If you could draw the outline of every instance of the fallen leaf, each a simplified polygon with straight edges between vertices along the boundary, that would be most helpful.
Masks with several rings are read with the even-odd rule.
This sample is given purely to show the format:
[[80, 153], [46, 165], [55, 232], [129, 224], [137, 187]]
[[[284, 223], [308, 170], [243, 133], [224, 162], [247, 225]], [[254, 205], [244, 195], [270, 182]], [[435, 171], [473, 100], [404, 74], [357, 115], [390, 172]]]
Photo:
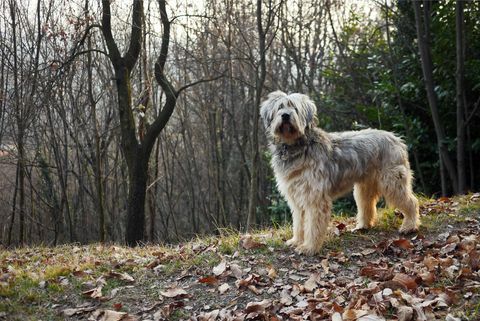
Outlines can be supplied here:
[[397, 309], [397, 313], [398, 321], [409, 321], [413, 320], [413, 308], [411, 307], [405, 306], [401, 306]]
[[62, 310], [62, 312], [65, 316], [69, 317], [80, 314], [93, 311], [94, 309], [94, 307], [83, 307], [79, 308], [71, 308]]
[[450, 253], [455, 250], [455, 249], [457, 245], [456, 243], [450, 243], [441, 248], [439, 252], [442, 256], [443, 255]]
[[174, 287], [170, 288], [165, 291], [161, 291], [160, 294], [165, 297], [172, 298], [189, 295], [188, 294], [184, 289], [183, 289], [179, 287]]
[[227, 283], [225, 283], [223, 284], [218, 287], [218, 292], [219, 290], [220, 294], [224, 294], [230, 287], [231, 286]]
[[410, 249], [414, 247], [412, 243], [408, 240], [403, 238], [396, 240], [392, 242], [393, 245], [400, 248], [405, 249]]
[[272, 265], [270, 268], [269, 266], [268, 273], [268, 277], [273, 280], [274, 279], [278, 277], [278, 275], [274, 267]]
[[214, 276], [205, 276], [207, 277], [203, 277], [198, 280], [199, 283], [202, 283], [210, 285], [214, 285], [218, 283], [220, 281]]
[[411, 277], [405, 274], [401, 273], [396, 273], [392, 280], [393, 282], [397, 282], [401, 284], [406, 288], [410, 290], [413, 290], [417, 288], [419, 286], [418, 285], [415, 280]]
[[361, 254], [364, 256], [367, 256], [372, 254], [376, 252], [377, 252], [377, 250], [372, 248], [368, 248], [370, 249], [366, 249], [362, 251], [361, 250]]
[[312, 292], [317, 288], [318, 284], [317, 285], [318, 274], [312, 273], [314, 274], [311, 274], [308, 280], [303, 285], [305, 292], [311, 293]]
[[230, 264], [230, 270], [235, 278], [240, 279], [242, 278], [244, 273], [241, 268], [238, 264]]
[[137, 320], [137, 319], [125, 312], [119, 312], [111, 310], [96, 310], [92, 315], [95, 319], [93, 320], [102, 321], [130, 321]]
[[264, 245], [266, 244], [258, 242], [253, 239], [252, 235], [248, 234], [241, 236], [240, 241], [240, 246], [247, 250], [253, 249], [266, 246]]
[[360, 271], [360, 275], [362, 276], [366, 276], [376, 280], [382, 281], [391, 280], [393, 276], [392, 269], [383, 268], [370, 266], [366, 266], [368, 267], [363, 267]]
[[248, 285], [247, 288], [255, 294], [257, 295], [261, 295], [263, 292], [263, 290], [259, 289], [254, 285], [250, 284], [252, 285]]
[[226, 261], [222, 261], [222, 262], [218, 264], [218, 265], [213, 268], [213, 273], [215, 276], [219, 276], [225, 272], [227, 265], [226, 266]]
[[92, 289], [82, 292], [82, 295], [88, 297], [96, 299], [99, 299], [103, 297], [102, 290], [103, 286], [99, 286]]
[[112, 278], [116, 278], [127, 282], [133, 282], [135, 281], [134, 278], [127, 273], [126, 272], [122, 273], [119, 273], [114, 271], [110, 271], [108, 275], [108, 277]]
[[385, 318], [375, 315], [371, 314], [367, 314], [369, 315], [362, 316], [357, 319], [357, 321], [385, 321]]
[[361, 317], [367, 315], [368, 313], [367, 311], [352, 309], [349, 309], [345, 310], [342, 316], [343, 320], [346, 321], [352, 321], [356, 320]]
[[257, 312], [261, 312], [265, 311], [265, 309], [271, 305], [271, 301], [267, 299], [266, 299], [259, 302], [252, 302], [248, 303], [245, 309], [245, 313]]
[[334, 321], [343, 321], [342, 315], [340, 313], [336, 312], [334, 313], [333, 314], [331, 320]]

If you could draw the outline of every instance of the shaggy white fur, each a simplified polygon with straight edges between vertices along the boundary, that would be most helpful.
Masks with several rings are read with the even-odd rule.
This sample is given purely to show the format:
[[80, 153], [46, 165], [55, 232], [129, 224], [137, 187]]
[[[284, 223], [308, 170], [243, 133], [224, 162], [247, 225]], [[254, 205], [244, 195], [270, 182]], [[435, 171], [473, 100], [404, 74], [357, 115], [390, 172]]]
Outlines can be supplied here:
[[272, 165], [279, 190], [286, 199], [292, 212], [293, 220], [293, 238], [286, 243], [296, 247], [297, 252], [310, 255], [319, 252], [327, 236], [333, 200], [354, 189], [354, 197], [358, 208], [357, 221], [357, 230], [372, 227], [376, 220], [376, 203], [382, 195], [388, 204], [399, 209], [405, 216], [399, 232], [407, 233], [417, 230], [420, 223], [419, 218], [418, 201], [412, 191], [412, 178], [406, 146], [401, 139], [389, 132], [372, 129], [354, 131], [327, 133], [316, 126], [316, 106], [306, 95], [296, 93], [288, 95], [279, 90], [270, 94], [261, 106], [261, 116], [264, 122], [272, 153]]

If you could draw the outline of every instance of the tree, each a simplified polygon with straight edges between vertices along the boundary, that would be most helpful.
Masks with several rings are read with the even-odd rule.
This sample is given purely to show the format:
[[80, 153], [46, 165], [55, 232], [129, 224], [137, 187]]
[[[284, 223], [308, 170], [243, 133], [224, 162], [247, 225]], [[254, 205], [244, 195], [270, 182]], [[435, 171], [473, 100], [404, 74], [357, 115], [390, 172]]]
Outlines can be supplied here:
[[[451, 181], [453, 191], [456, 192], [458, 188], [458, 184], [456, 170], [453, 162], [450, 157], [448, 149], [444, 127], [440, 119], [437, 97], [434, 88], [433, 71], [433, 67], [430, 50], [430, 42], [431, 38], [430, 33], [430, 4], [427, 0], [423, 2], [423, 20], [421, 15], [422, 11], [420, 1], [412, 1], [414, 11], [418, 45], [421, 59], [421, 63], [424, 79], [426, 91], [436, 135], [439, 152], [439, 162], [444, 165]], [[448, 193], [446, 184], [442, 174], [442, 194], [445, 195]]]
[[456, 80], [456, 104], [457, 108], [456, 112], [457, 124], [456, 122], [457, 130], [457, 162], [458, 184], [457, 189], [458, 193], [464, 193], [466, 188], [466, 176], [465, 153], [465, 140], [466, 136], [465, 123], [465, 87], [464, 83], [465, 75], [465, 60], [464, 19], [464, 2], [461, 0], [457, 0], [455, 8], [456, 26], [456, 72], [455, 76]]
[[[151, 124], [147, 125], [142, 135], [137, 135], [137, 125], [133, 114], [131, 90], [131, 75], [140, 54], [142, 40], [143, 0], [133, 0], [132, 25], [130, 36], [130, 43], [126, 53], [122, 56], [112, 34], [111, 21], [110, 0], [102, 0], [102, 31], [107, 44], [109, 57], [114, 69], [117, 89], [118, 109], [120, 118], [121, 148], [128, 167], [128, 185], [127, 218], [125, 242], [129, 245], [134, 246], [144, 239], [145, 219], [145, 207], [146, 191], [148, 178], [149, 160], [156, 140], [168, 122], [174, 110], [178, 97], [182, 91], [196, 84], [206, 81], [202, 79], [175, 89], [165, 74], [165, 65], [167, 60], [169, 48], [171, 23], [166, 12], [166, 4], [164, 0], [158, 0], [161, 21], [163, 27], [160, 52], [155, 64], [155, 78], [165, 95], [165, 102], [162, 108]], [[216, 77], [210, 80], [219, 79]]]

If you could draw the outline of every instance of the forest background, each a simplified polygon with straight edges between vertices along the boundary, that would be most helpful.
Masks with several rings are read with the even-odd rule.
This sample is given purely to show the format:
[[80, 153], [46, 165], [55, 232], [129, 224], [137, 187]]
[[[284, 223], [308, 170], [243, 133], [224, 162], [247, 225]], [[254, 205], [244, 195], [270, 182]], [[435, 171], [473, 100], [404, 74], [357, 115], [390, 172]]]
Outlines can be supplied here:
[[[0, 6], [0, 200], [0, 245], [108, 242], [174, 242], [207, 233], [218, 233], [223, 229], [247, 230], [259, 226], [288, 223], [289, 209], [277, 191], [269, 163], [270, 157], [258, 115], [260, 101], [272, 90], [307, 93], [317, 104], [319, 125], [330, 132], [371, 127], [392, 131], [403, 137], [408, 145], [417, 193], [429, 196], [460, 194], [479, 189], [480, 157], [480, 1], [411, 1], [265, 0], [249, 1], [217, 0], [181, 2], [157, 0], [109, 1], [7, 0]], [[352, 214], [355, 210], [350, 196], [335, 203], [336, 213]]]

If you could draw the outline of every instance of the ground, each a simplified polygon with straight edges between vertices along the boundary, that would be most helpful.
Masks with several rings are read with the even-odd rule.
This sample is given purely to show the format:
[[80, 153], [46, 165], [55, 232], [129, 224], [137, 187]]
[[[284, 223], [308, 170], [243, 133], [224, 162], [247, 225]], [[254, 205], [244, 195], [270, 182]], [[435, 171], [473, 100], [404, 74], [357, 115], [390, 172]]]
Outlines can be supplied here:
[[401, 214], [384, 210], [378, 225], [373, 230], [351, 233], [355, 222], [350, 218], [334, 217], [329, 240], [320, 254], [312, 257], [299, 255], [283, 244], [291, 236], [290, 227], [281, 227], [245, 235], [225, 230], [221, 236], [201, 238], [178, 246], [146, 246], [130, 248], [113, 245], [68, 245], [51, 248], [37, 247], [2, 250], [0, 254], [0, 320], [276, 320], [404, 320], [480, 320], [480, 238], [479, 234], [480, 208], [480, 193], [452, 199], [423, 200], [421, 208], [422, 227], [417, 235], [400, 236], [396, 231], [401, 221]]

